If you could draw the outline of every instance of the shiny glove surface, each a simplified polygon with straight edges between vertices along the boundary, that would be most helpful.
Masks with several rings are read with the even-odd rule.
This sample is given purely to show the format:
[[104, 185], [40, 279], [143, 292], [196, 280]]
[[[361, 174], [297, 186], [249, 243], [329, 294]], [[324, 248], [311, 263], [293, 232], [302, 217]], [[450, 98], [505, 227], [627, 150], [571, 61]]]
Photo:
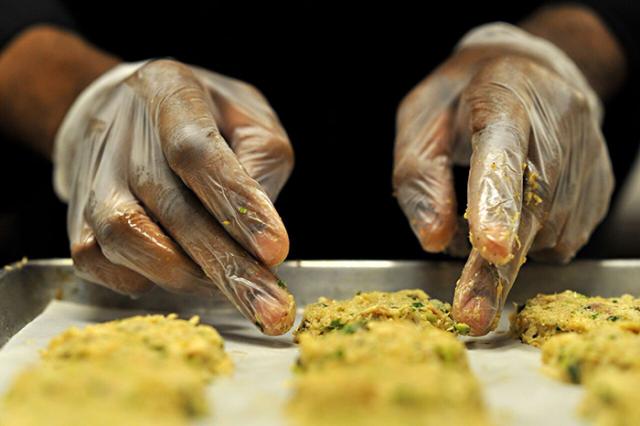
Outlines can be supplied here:
[[430, 252], [441, 252], [453, 245], [460, 231], [452, 173], [452, 164], [469, 165], [466, 212], [472, 249], [455, 291], [453, 309], [455, 320], [469, 324], [474, 335], [486, 334], [496, 326], [505, 300], [528, 253], [535, 258], [568, 262], [586, 242], [607, 211], [614, 182], [608, 151], [600, 129], [602, 109], [598, 98], [574, 63], [556, 47], [515, 27], [499, 23], [478, 27], [463, 38], [453, 55], [414, 89], [403, 101], [398, 111], [393, 180], [396, 196], [423, 248]]
[[272, 202], [288, 178], [293, 165], [293, 154], [287, 135], [265, 98], [254, 88], [245, 83], [171, 60], [159, 60], [144, 63], [120, 65], [99, 78], [81, 94], [69, 111], [56, 137], [54, 159], [54, 181], [57, 193], [69, 203], [68, 226], [72, 255], [77, 272], [84, 278], [125, 294], [140, 295], [156, 284], [172, 292], [211, 295], [217, 288], [252, 322], [267, 334], [282, 334], [291, 327], [295, 314], [295, 303], [285, 286], [269, 269], [285, 260], [289, 246], [287, 232]]

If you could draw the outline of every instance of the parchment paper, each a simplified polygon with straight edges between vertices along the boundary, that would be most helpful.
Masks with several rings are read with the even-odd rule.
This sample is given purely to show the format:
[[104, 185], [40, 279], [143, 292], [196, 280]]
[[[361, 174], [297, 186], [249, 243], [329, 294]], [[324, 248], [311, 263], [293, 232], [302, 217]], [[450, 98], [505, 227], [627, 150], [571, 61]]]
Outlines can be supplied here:
[[[465, 338], [472, 368], [483, 386], [486, 401], [497, 426], [515, 425], [522, 426], [582, 425], [586, 423], [577, 417], [576, 408], [582, 396], [581, 387], [561, 383], [548, 378], [540, 372], [540, 350], [521, 344], [508, 336], [508, 313], [506, 313], [497, 332], [480, 339]], [[218, 379], [207, 389], [212, 415], [195, 424], [275, 426], [288, 424], [282, 410], [289, 393], [288, 383], [292, 376], [291, 368], [298, 354], [289, 334], [275, 339], [263, 337], [239, 318], [207, 316], [206, 322], [211, 322], [224, 336], [227, 350], [235, 363], [235, 371], [232, 377]], [[126, 311], [91, 307], [67, 302], [53, 301], [42, 314], [16, 334], [0, 351], [0, 393], [4, 393], [14, 376], [21, 370], [38, 359], [38, 350], [46, 345], [51, 338], [71, 326], [80, 326], [145, 313], [141, 311]]]

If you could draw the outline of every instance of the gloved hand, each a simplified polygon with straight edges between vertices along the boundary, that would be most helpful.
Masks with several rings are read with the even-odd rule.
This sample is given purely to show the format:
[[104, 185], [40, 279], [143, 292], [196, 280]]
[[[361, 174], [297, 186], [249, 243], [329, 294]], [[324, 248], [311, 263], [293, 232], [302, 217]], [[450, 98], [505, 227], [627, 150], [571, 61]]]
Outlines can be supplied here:
[[77, 272], [83, 277], [125, 294], [138, 295], [157, 285], [174, 292], [210, 295], [216, 287], [251, 321], [268, 335], [282, 334], [291, 327], [295, 314], [295, 303], [285, 286], [268, 268], [282, 262], [287, 255], [289, 243], [285, 228], [270, 199], [274, 199], [290, 174], [293, 163], [293, 153], [286, 134], [266, 100], [256, 89], [242, 82], [170, 60], [158, 60], [144, 63], [121, 65], [103, 75], [81, 94], [67, 114], [56, 136], [54, 158], [54, 180], [57, 193], [69, 203], [68, 226], [72, 255]]
[[463, 38], [452, 56], [413, 90], [403, 101], [398, 112], [393, 178], [396, 197], [426, 252], [445, 251], [456, 231], [456, 198], [453, 185], [452, 164], [470, 164], [466, 216], [472, 249], [455, 291], [453, 309], [455, 320], [469, 324], [474, 335], [482, 335], [495, 328], [507, 295], [528, 252], [534, 257], [568, 262], [588, 239], [593, 230], [606, 214], [614, 182], [607, 148], [600, 129], [602, 111], [598, 98], [574, 63], [560, 50], [550, 43], [507, 24], [490, 24], [475, 29]]

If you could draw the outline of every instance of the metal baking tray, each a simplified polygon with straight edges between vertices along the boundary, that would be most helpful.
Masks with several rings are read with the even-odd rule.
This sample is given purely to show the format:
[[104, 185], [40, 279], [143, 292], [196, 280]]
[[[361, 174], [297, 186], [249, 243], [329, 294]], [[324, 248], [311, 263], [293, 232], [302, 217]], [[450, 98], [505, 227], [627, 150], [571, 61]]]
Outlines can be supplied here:
[[[75, 276], [70, 259], [24, 261], [7, 266], [0, 273], [0, 347], [26, 324], [35, 318], [54, 299], [107, 308], [138, 309], [183, 313], [213, 314], [218, 313], [232, 314], [233, 309], [222, 296], [207, 300], [172, 294], [156, 289], [136, 300], [117, 294], [99, 286], [88, 283]], [[463, 266], [461, 262], [393, 261], [344, 261], [295, 260], [283, 263], [278, 269], [278, 274], [287, 284], [301, 307], [321, 297], [342, 298], [350, 297], [357, 291], [383, 290], [390, 291], [408, 288], [422, 288], [433, 297], [446, 301], [451, 301], [455, 283]], [[627, 293], [640, 296], [640, 260], [610, 260], [596, 261], [580, 260], [565, 266], [538, 264], [528, 264], [523, 268], [509, 297], [510, 301], [521, 302], [538, 293], [547, 293], [570, 289], [590, 295], [609, 297]]]
[[[65, 326], [89, 323], [146, 312], [175, 312], [184, 317], [197, 313], [206, 322], [215, 326], [224, 336], [237, 368], [233, 379], [216, 381], [211, 392], [215, 424], [272, 425], [287, 424], [281, 409], [290, 391], [282, 384], [291, 378], [290, 368], [298, 353], [289, 335], [276, 338], [262, 336], [237, 314], [232, 306], [220, 296], [205, 300], [196, 297], [170, 294], [157, 288], [135, 300], [76, 278], [70, 259], [25, 261], [7, 266], [0, 273], [0, 388], [5, 385], [12, 370], [25, 367], [18, 361], [23, 355], [37, 360], [37, 350]], [[539, 350], [520, 343], [508, 335], [508, 311], [503, 317], [498, 331], [479, 339], [465, 338], [472, 368], [485, 389], [485, 397], [497, 425], [585, 425], [574, 413], [582, 392], [580, 388], [551, 380], [540, 373]], [[383, 290], [390, 291], [408, 288], [422, 288], [433, 297], [451, 302], [454, 286], [463, 266], [461, 262], [403, 261], [300, 261], [286, 261], [277, 271], [293, 293], [300, 308], [322, 296], [334, 298], [349, 298], [357, 291]], [[530, 263], [523, 268], [507, 302], [507, 310], [513, 307], [511, 302], [522, 302], [538, 293], [550, 293], [571, 289], [590, 295], [615, 296], [625, 293], [640, 296], [640, 260], [618, 260], [588, 261], [582, 260], [563, 266]], [[66, 312], [83, 314], [67, 323], [61, 318]], [[35, 346], [29, 343], [34, 335], [38, 340]]]

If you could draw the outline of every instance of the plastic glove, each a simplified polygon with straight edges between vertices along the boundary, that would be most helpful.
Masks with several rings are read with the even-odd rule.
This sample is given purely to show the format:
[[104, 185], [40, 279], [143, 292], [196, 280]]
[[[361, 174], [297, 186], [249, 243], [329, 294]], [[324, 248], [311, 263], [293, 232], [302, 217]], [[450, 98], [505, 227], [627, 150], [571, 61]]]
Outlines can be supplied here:
[[469, 324], [474, 335], [482, 335], [495, 328], [508, 293], [527, 254], [567, 262], [588, 239], [593, 230], [606, 214], [614, 182], [608, 151], [600, 129], [602, 111], [598, 98], [574, 63], [554, 45], [507, 24], [489, 24], [474, 30], [464, 37], [453, 55], [405, 98], [398, 111], [394, 166], [394, 193], [425, 251], [436, 252], [446, 250], [456, 232], [456, 199], [453, 185], [452, 164], [470, 164], [466, 214], [473, 248], [455, 290], [453, 312], [454, 319]]
[[80, 276], [126, 294], [136, 295], [146, 291], [156, 284], [172, 292], [211, 295], [216, 287], [251, 321], [268, 334], [282, 334], [291, 327], [295, 314], [295, 302], [280, 280], [267, 268], [283, 261], [287, 254], [289, 242], [285, 228], [269, 197], [274, 198], [289, 176], [293, 162], [292, 150], [285, 132], [264, 97], [254, 88], [239, 81], [170, 60], [160, 60], [145, 63], [122, 65], [106, 73], [81, 94], [68, 113], [56, 137], [54, 159], [54, 179], [57, 193], [69, 203], [68, 229], [74, 263]]

